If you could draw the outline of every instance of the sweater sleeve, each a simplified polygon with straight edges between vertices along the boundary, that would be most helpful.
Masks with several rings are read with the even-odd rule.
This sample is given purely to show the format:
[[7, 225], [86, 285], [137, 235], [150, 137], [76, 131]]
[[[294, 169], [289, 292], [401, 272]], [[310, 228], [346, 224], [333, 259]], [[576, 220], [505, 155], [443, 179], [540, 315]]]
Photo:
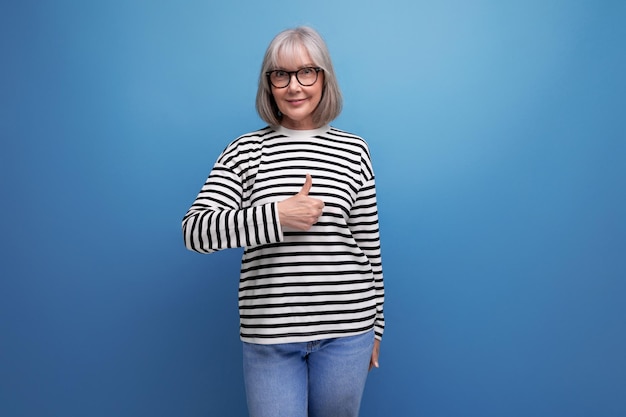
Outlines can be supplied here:
[[230, 168], [218, 162], [214, 167], [204, 185], [182, 221], [183, 238], [186, 247], [190, 250], [202, 253], [210, 253], [227, 248], [246, 247], [278, 242], [282, 241], [283, 236], [278, 217], [277, 203], [269, 203], [257, 206], [246, 206], [244, 198], [244, 188], [242, 179]]
[[375, 323], [375, 336], [378, 340], [382, 339], [385, 324], [383, 308], [384, 300], [384, 288], [380, 240], [378, 214], [376, 196], [375, 181], [373, 177], [365, 182], [357, 195], [357, 198], [350, 213], [349, 226], [358, 245], [369, 260], [374, 275], [375, 285], [377, 313]]

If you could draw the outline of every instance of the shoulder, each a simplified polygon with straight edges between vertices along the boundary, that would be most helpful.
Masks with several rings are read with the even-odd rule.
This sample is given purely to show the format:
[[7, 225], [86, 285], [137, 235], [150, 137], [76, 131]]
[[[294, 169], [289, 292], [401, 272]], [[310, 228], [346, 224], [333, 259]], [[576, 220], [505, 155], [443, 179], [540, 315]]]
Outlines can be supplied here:
[[227, 146], [225, 150], [242, 145], [251, 144], [262, 143], [265, 138], [273, 136], [272, 134], [276, 133], [275, 129], [269, 126], [264, 127], [264, 128], [257, 130], [241, 135], [235, 139]]
[[223, 150], [219, 159], [223, 162], [252, 153], [259, 151], [263, 144], [264, 140], [276, 133], [274, 129], [269, 126], [264, 127], [264, 128], [241, 135], [229, 143]]
[[364, 153], [369, 154], [369, 148], [366, 140], [362, 137], [356, 134], [337, 128], [333, 126], [330, 126], [327, 132], [328, 137], [333, 139], [346, 145], [350, 145], [360, 149]]

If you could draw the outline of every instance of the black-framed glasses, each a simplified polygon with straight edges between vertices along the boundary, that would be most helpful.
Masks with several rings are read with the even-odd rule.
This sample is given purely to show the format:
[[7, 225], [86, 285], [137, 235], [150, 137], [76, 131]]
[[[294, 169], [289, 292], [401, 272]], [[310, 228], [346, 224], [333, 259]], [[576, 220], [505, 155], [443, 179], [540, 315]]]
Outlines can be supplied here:
[[276, 88], [286, 88], [290, 83], [293, 74], [295, 74], [297, 81], [303, 86], [310, 86], [316, 83], [318, 77], [318, 73], [323, 69], [319, 67], [305, 67], [295, 71], [276, 70], [265, 72], [271, 84]]

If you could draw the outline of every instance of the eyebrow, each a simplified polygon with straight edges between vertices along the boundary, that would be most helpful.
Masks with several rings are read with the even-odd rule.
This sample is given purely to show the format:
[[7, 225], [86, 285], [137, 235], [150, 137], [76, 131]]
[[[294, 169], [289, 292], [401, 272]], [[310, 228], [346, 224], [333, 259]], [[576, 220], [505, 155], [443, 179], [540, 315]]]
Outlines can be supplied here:
[[[309, 64], [305, 64], [298, 67], [297, 68], [296, 70], [303, 69], [303, 68], [314, 67], [312, 68], [318, 67], [314, 64], [310, 63]], [[289, 70], [285, 67], [278, 66], [273, 70], [280, 70], [287, 71]]]

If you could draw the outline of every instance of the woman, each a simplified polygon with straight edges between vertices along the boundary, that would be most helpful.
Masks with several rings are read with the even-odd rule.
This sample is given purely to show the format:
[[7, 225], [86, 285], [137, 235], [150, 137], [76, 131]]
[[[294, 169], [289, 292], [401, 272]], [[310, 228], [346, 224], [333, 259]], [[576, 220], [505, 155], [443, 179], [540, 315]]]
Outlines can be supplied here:
[[367, 145], [360, 137], [328, 126], [341, 112], [342, 100], [327, 47], [318, 33], [306, 26], [280, 32], [270, 43], [263, 60], [256, 101], [258, 114], [270, 126], [237, 138], [220, 155], [202, 189], [182, 221], [184, 240], [188, 249], [203, 253], [234, 247], [244, 247], [239, 286], [240, 333], [243, 344], [244, 376], [249, 412], [252, 417], [357, 417], [368, 370], [378, 366], [379, 347], [384, 327], [383, 308], [384, 293], [374, 177]]

